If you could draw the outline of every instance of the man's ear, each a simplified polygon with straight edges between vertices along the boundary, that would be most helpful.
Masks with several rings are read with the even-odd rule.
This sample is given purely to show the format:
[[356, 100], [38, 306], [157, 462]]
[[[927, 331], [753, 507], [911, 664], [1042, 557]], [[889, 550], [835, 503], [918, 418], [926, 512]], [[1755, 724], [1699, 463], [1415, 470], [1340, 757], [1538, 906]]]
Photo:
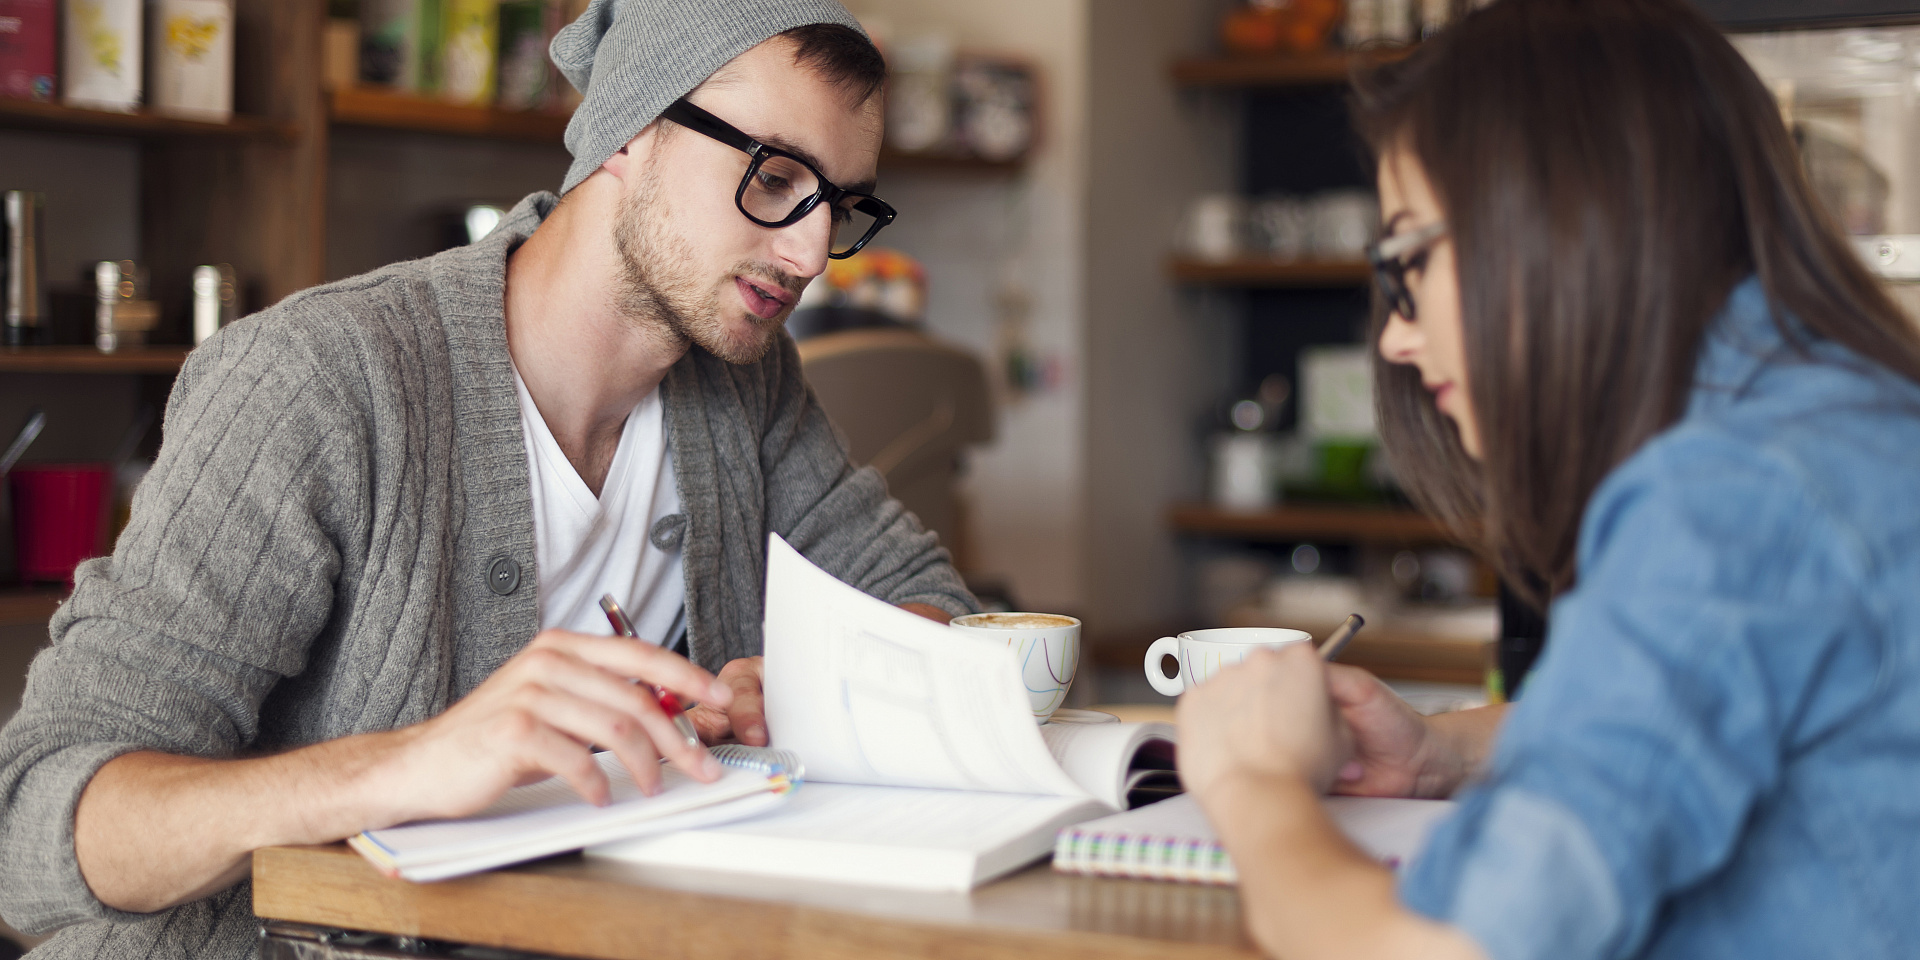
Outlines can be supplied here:
[[602, 168], [618, 179], [625, 181], [645, 169], [645, 164], [650, 162], [659, 142], [660, 120], [655, 120], [642, 129], [637, 135], [603, 162]]

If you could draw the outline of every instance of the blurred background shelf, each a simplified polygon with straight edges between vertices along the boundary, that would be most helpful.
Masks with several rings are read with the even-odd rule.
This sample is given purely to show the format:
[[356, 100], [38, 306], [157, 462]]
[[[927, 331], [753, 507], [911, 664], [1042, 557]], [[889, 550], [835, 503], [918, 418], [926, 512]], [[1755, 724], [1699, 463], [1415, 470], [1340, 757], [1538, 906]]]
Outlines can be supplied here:
[[1026, 158], [1020, 157], [1007, 160], [990, 160], [977, 157], [907, 152], [883, 146], [879, 159], [879, 166], [883, 171], [892, 170], [942, 174], [968, 175], [1009, 176], [1020, 172], [1025, 166]]
[[59, 104], [0, 98], [0, 128], [70, 133], [98, 134], [159, 139], [184, 138], [249, 139], [291, 142], [298, 135], [294, 125], [274, 122], [253, 116], [236, 114], [227, 122], [214, 122], [159, 115], [147, 112], [123, 113], [74, 107]]
[[1341, 288], [1363, 286], [1371, 281], [1371, 269], [1365, 260], [1341, 261], [1280, 261], [1263, 258], [1240, 258], [1224, 261], [1207, 261], [1175, 256], [1167, 262], [1167, 272], [1176, 282], [1191, 285], [1253, 288]]
[[178, 372], [191, 348], [183, 346], [161, 346], [124, 348], [111, 354], [104, 354], [89, 346], [47, 346], [38, 347], [0, 348], [0, 372], [35, 373], [173, 374]]
[[332, 90], [328, 95], [328, 118], [336, 124], [406, 130], [512, 141], [561, 143], [570, 115], [535, 111], [511, 111], [449, 103], [445, 101], [370, 88], [358, 87]]
[[1428, 516], [1407, 508], [1328, 505], [1289, 505], [1266, 511], [1238, 512], [1203, 504], [1178, 504], [1167, 510], [1168, 525], [1179, 534], [1269, 541], [1338, 540], [1369, 543], [1440, 544], [1455, 542], [1443, 525]]
[[1171, 75], [1176, 85], [1192, 88], [1247, 88], [1339, 85], [1347, 82], [1356, 66], [1365, 66], [1401, 59], [1410, 54], [1412, 47], [1399, 47], [1360, 51], [1330, 50], [1312, 54], [1251, 57], [1233, 56], [1177, 59], [1169, 67]]
[[0, 587], [0, 626], [24, 624], [46, 623], [66, 595], [65, 589], [13, 586]]

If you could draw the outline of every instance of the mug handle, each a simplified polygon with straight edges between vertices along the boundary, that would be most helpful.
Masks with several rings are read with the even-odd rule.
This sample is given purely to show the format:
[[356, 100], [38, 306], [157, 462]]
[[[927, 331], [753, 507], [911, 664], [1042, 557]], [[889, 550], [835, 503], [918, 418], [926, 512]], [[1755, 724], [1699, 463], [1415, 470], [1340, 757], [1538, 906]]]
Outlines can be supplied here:
[[1162, 665], [1164, 656], [1173, 656], [1178, 659], [1179, 639], [1172, 637], [1162, 637], [1154, 642], [1147, 651], [1144, 666], [1146, 677], [1155, 690], [1164, 696], [1175, 697], [1180, 696], [1184, 691], [1184, 677], [1172, 678], [1165, 675]]

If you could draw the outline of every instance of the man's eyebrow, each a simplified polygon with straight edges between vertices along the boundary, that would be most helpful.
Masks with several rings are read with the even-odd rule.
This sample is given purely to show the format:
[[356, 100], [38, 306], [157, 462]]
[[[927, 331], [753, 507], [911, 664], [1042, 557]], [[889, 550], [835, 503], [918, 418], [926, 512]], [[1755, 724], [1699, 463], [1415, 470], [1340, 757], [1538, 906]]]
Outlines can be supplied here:
[[[755, 141], [790, 154], [804, 161], [818, 171], [824, 169], [824, 164], [807, 150], [781, 137], [775, 136], [764, 137], [754, 136]], [[869, 178], [854, 184], [835, 184], [845, 190], [857, 193], [870, 193], [877, 184], [876, 178]]]

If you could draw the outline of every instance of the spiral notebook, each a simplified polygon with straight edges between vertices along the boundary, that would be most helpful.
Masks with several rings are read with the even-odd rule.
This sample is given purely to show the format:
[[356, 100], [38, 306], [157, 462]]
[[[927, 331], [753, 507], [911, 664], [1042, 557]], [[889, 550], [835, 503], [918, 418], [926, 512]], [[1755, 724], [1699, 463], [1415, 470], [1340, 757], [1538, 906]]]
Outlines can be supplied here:
[[665, 790], [651, 798], [641, 794], [623, 765], [609, 752], [595, 757], [609, 781], [613, 802], [602, 808], [584, 802], [563, 779], [553, 778], [510, 790], [479, 815], [456, 820], [428, 821], [363, 832], [348, 843], [385, 874], [416, 881], [443, 879], [594, 845], [660, 833], [704, 827], [765, 813], [782, 804], [805, 775], [798, 758], [784, 750], [725, 745], [712, 748], [713, 755], [727, 768], [721, 779], [705, 785], [666, 765], [661, 768]]
[[[1066, 827], [1057, 834], [1052, 865], [1056, 871], [1089, 875], [1223, 885], [1237, 884], [1236, 869], [1193, 796], [1183, 795], [1122, 813]], [[1452, 801], [1358, 797], [1326, 797], [1323, 801], [1328, 813], [1354, 843], [1377, 860], [1396, 871], [1418, 854], [1433, 826], [1455, 808]]]

